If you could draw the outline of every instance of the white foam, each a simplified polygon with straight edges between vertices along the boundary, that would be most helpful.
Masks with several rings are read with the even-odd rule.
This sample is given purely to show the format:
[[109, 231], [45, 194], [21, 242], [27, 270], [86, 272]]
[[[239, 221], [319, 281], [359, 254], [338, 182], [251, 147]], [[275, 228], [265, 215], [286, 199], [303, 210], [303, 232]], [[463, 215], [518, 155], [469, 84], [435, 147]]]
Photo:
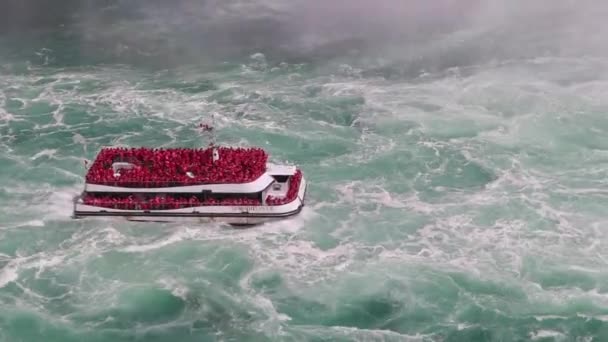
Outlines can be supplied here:
[[184, 240], [192, 238], [197, 236], [197, 231], [194, 229], [182, 228], [177, 231], [169, 236], [153, 243], [146, 244], [142, 245], [133, 245], [121, 248], [122, 251], [129, 252], [144, 252], [153, 250], [161, 248]]
[[350, 203], [377, 203], [390, 208], [404, 208], [408, 207], [407, 204], [397, 199], [381, 185], [371, 184], [369, 182], [353, 181], [348, 183], [335, 186], [335, 187], [342, 195], [341, 200]]
[[7, 229], [13, 228], [28, 227], [43, 227], [45, 226], [45, 222], [42, 220], [31, 220], [29, 221], [28, 221], [16, 224], [12, 226], [7, 226], [3, 228]]
[[65, 258], [65, 255], [52, 255], [47, 257], [41, 258], [27, 265], [27, 268], [37, 268], [36, 278], [40, 278], [41, 274], [48, 268], [62, 264]]
[[19, 270], [24, 269], [37, 268], [36, 277], [38, 277], [48, 267], [52, 267], [61, 264], [65, 257], [63, 254], [49, 255], [44, 252], [28, 256], [20, 257], [21, 256], [12, 257], [8, 263], [0, 272], [0, 289], [9, 283], [17, 280], [19, 275]]
[[40, 211], [47, 213], [43, 216], [45, 220], [58, 219], [65, 219], [70, 218], [73, 212], [73, 198], [81, 191], [81, 187], [78, 185], [72, 186], [74, 187], [59, 189], [55, 189], [44, 204], [44, 208]]
[[18, 119], [12, 114], [5, 111], [4, 109], [0, 108], [0, 122], [3, 121], [7, 122], [12, 121], [23, 121], [23, 119]]
[[4, 266], [0, 272], [0, 288], [2, 288], [11, 282], [17, 280], [18, 276], [17, 269], [17, 265], [11, 262], [7, 265]]
[[177, 279], [171, 278], [162, 277], [157, 281], [162, 285], [164, 289], [170, 290], [173, 295], [180, 298], [185, 301], [187, 300], [187, 296], [189, 292], [189, 290], [187, 286], [179, 282]]
[[349, 340], [360, 341], [390, 341], [413, 342], [420, 342], [434, 339], [435, 335], [433, 334], [420, 334], [410, 335], [389, 330], [377, 329], [368, 329], [352, 327], [340, 326], [335, 325], [326, 327], [309, 325], [298, 325], [290, 329], [304, 331], [319, 336], [323, 336], [324, 338], [333, 337], [337, 339], [342, 338], [348, 338]]
[[536, 340], [548, 338], [552, 337], [554, 338], [558, 338], [565, 337], [565, 335], [561, 332], [552, 330], [542, 329], [537, 331], [536, 331], [529, 334], [529, 335], [532, 340]]
[[31, 160], [35, 160], [43, 156], [47, 156], [51, 158], [54, 158], [54, 156], [57, 152], [57, 150], [55, 149], [44, 149], [42, 150], [34, 155], [35, 156], [30, 157]]
[[534, 318], [539, 321], [550, 320], [560, 319], [563, 320], [567, 319], [568, 317], [556, 315], [538, 315], [534, 316]]

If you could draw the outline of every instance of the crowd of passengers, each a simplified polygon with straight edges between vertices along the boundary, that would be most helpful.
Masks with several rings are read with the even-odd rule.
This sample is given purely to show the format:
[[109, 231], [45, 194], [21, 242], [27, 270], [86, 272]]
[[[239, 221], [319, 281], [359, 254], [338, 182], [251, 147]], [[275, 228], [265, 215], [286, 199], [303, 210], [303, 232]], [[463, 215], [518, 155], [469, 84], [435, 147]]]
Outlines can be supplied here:
[[[218, 147], [219, 160], [213, 161], [213, 149], [189, 149], [185, 148], [165, 149], [133, 148], [109, 148], [103, 149], [87, 172], [86, 179], [87, 183], [134, 187], [156, 187], [213, 183], [241, 183], [253, 181], [265, 172], [268, 156], [264, 150], [257, 148], [240, 148]], [[120, 169], [120, 176], [115, 177], [112, 165], [116, 162], [128, 162], [137, 166], [132, 169]]]
[[227, 199], [220, 200], [214, 199], [207, 199], [203, 201], [199, 200], [195, 195], [187, 199], [170, 196], [156, 196], [144, 201], [138, 200], [132, 196], [124, 197], [98, 196], [88, 194], [83, 199], [85, 204], [90, 205], [117, 209], [134, 210], [158, 210], [175, 209], [211, 205], [260, 205], [260, 201], [256, 199], [245, 198]]
[[[258, 199], [244, 198], [229, 198], [220, 200], [212, 198], [201, 200], [195, 196], [188, 198], [181, 198], [168, 195], [164, 196], [156, 196], [144, 201], [139, 200], [132, 195], [125, 197], [97, 196], [92, 194], [88, 194], [82, 199], [85, 204], [90, 205], [117, 209], [134, 210], [162, 210], [214, 205], [262, 205]], [[292, 179], [289, 188], [285, 197], [275, 198], [268, 196], [266, 200], [266, 205], [280, 205], [288, 203], [294, 200], [297, 196], [302, 175], [299, 169]]]

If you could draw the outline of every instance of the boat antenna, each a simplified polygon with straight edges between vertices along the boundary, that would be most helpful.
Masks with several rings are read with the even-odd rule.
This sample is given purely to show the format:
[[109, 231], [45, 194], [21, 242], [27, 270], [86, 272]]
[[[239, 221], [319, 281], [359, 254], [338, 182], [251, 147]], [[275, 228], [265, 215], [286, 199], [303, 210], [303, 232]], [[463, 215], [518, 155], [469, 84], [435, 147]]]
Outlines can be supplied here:
[[199, 128], [203, 134], [205, 133], [209, 134], [210, 138], [209, 139], [209, 146], [212, 150], [212, 162], [214, 163], [218, 160], [220, 159], [219, 152], [219, 151], [215, 143], [216, 141], [214, 125], [215, 127], [215, 113], [212, 113], [212, 124], [202, 123], [199, 124]]
[[212, 125], [210, 133], [211, 135], [211, 140], [210, 144], [215, 147], [216, 141], [215, 129], [214, 129], [216, 124], [215, 119], [215, 113], [212, 113]]

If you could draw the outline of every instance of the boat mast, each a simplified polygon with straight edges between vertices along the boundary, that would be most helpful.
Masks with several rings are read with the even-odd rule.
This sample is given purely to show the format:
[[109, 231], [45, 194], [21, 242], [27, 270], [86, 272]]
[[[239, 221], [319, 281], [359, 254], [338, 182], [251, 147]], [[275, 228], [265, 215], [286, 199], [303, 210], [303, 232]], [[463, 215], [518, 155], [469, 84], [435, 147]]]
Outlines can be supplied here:
[[199, 126], [200, 130], [201, 128], [202, 133], [208, 133], [209, 135], [209, 142], [208, 146], [212, 148], [213, 158], [213, 162], [219, 160], [219, 151], [216, 146], [215, 125], [215, 113], [212, 113], [212, 117], [211, 124], [201, 123]]

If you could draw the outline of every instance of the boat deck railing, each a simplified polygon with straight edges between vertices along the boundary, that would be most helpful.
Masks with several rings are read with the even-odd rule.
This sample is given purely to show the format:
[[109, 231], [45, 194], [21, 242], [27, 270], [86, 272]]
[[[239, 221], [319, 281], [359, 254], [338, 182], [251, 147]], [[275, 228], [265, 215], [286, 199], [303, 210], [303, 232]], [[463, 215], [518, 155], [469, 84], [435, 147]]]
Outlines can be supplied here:
[[250, 206], [269, 205], [273, 206], [286, 204], [292, 202], [297, 198], [300, 188], [302, 177], [302, 173], [298, 170], [289, 183], [289, 187], [284, 197], [276, 197], [268, 196], [264, 201], [254, 198], [226, 198], [222, 199], [210, 198], [200, 198], [194, 195], [188, 197], [184, 197], [168, 195], [157, 195], [147, 198], [143, 198], [131, 195], [126, 196], [106, 195], [90, 194], [92, 193], [83, 194], [74, 199], [74, 206], [75, 210], [78, 202], [87, 205], [117, 209], [134, 210], [157, 210], [176, 209], [203, 206], [218, 206], [245, 205]]

